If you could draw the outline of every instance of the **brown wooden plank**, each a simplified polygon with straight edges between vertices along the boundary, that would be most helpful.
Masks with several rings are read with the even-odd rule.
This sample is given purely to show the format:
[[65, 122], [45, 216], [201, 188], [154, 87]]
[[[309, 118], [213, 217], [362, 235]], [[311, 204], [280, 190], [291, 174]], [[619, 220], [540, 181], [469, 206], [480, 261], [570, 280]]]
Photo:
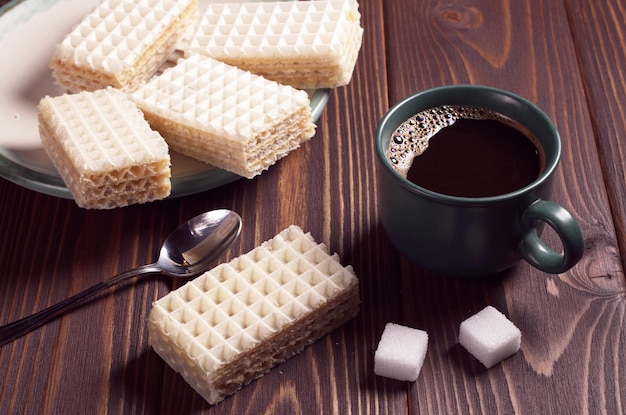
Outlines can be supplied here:
[[[581, 224], [587, 244], [586, 254], [581, 263], [568, 273], [557, 276], [547, 276], [523, 264], [493, 280], [477, 281], [446, 280], [404, 262], [403, 287], [406, 324], [430, 331], [429, 351], [421, 377], [412, 389], [411, 406], [416, 412], [475, 413], [551, 413], [614, 412], [623, 407], [614, 385], [623, 383], [618, 356], [626, 338], [622, 331], [611, 332], [622, 325], [624, 316], [624, 278], [608, 200], [581, 75], [576, 66], [577, 50], [570, 37], [568, 22], [563, 6], [559, 1], [446, 2], [420, 2], [416, 5], [408, 1], [385, 3], [385, 11], [390, 95], [392, 103], [424, 88], [452, 83], [484, 84], [510, 90], [535, 102], [551, 116], [562, 133], [564, 152], [553, 198], [571, 211]], [[522, 353], [488, 372], [456, 344], [459, 322], [490, 303], [508, 314], [523, 329]], [[595, 360], [599, 355], [605, 358], [601, 364]]]
[[[125, 393], [120, 393], [120, 383], [129, 390], [158, 389], [160, 375], [154, 377], [154, 369], [159, 374], [163, 369], [162, 363], [154, 358], [142, 358], [148, 345], [144, 330], [140, 329], [130, 337], [126, 332], [137, 327], [137, 319], [155, 297], [156, 282], [140, 281], [114, 289], [112, 293], [98, 297], [71, 313], [0, 349], [0, 357], [5, 373], [15, 373], [12, 381], [1, 384], [3, 413], [71, 413], [77, 408], [96, 413], [111, 405], [110, 396], [124, 397]], [[8, 322], [43, 308], [120, 271], [154, 259], [162, 236], [179, 219], [141, 209], [131, 209], [120, 212], [97, 212], [80, 210], [71, 202], [18, 189], [24, 204], [2, 205], [2, 235], [13, 234], [14, 238], [3, 240], [0, 273], [2, 277], [2, 323]], [[143, 370], [141, 382], [122, 384], [119, 379], [130, 379], [137, 367], [135, 362], [150, 362]], [[2, 194], [9, 196], [18, 187], [2, 181]], [[129, 235], [144, 232], [144, 243], [140, 247]], [[5, 223], [20, 230], [4, 229]], [[33, 363], [24, 366], [25, 360]]]
[[623, 164], [626, 152], [623, 136], [624, 132], [622, 127], [626, 116], [624, 105], [626, 98], [626, 74], [623, 69], [626, 61], [626, 5], [619, 1], [606, 1], [601, 4], [592, 4], [587, 2], [573, 0], [565, 2], [577, 55], [580, 62], [583, 84], [587, 98], [594, 134], [598, 145], [602, 166], [606, 173], [606, 180], [615, 223], [620, 241], [622, 257], [626, 251], [624, 240], [626, 233], [626, 226], [624, 222], [626, 211], [624, 196], [626, 192], [626, 175]]

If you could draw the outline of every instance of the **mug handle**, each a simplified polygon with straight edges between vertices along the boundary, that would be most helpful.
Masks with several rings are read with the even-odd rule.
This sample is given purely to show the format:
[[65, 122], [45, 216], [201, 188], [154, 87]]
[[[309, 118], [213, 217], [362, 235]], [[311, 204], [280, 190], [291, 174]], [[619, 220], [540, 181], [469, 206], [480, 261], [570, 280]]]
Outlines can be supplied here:
[[[517, 250], [521, 257], [535, 267], [547, 273], [556, 274], [564, 272], [573, 267], [582, 257], [584, 250], [584, 239], [579, 225], [568, 211], [557, 203], [543, 200], [537, 200], [524, 211], [521, 218], [521, 223], [524, 228], [529, 229], [518, 245]], [[547, 223], [559, 235], [563, 248], [563, 254], [558, 253], [551, 249], [539, 238], [535, 224], [537, 220]]]

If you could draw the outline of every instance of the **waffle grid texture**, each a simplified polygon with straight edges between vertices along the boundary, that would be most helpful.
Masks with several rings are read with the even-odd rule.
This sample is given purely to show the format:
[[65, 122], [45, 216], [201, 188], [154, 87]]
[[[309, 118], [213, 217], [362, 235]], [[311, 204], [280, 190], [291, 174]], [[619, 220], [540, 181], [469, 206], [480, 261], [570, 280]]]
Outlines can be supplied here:
[[100, 89], [109, 86], [131, 90], [151, 76], [175, 49], [179, 41], [194, 27], [199, 15], [198, 0], [102, 0], [56, 47], [50, 65], [57, 83], [71, 92]]
[[52, 160], [78, 205], [85, 208], [104, 209], [124, 206], [134, 203], [142, 203], [168, 197], [171, 187], [170, 155], [166, 142], [159, 133], [152, 130], [141, 112], [125, 93], [109, 87], [105, 89], [43, 98], [39, 104], [39, 131], [44, 148]]
[[199, 24], [186, 49], [186, 54], [199, 53], [277, 81], [302, 89], [331, 88], [345, 85], [350, 81], [362, 42], [363, 30], [360, 24], [359, 6], [356, 0], [311, 0], [313, 1], [218, 3], [209, 5], [200, 17]]
[[168, 68], [132, 93], [131, 97], [145, 114], [151, 126], [163, 135], [172, 149], [183, 154], [247, 178], [256, 176], [313, 136], [315, 131], [308, 94], [287, 85], [283, 85], [208, 57], [197, 54], [179, 60], [175, 66]]
[[215, 404], [320, 338], [354, 317], [358, 312], [359, 305], [358, 280], [350, 266], [343, 267], [337, 254], [330, 255], [326, 246], [315, 242], [311, 235], [293, 225], [246, 254], [220, 265], [155, 302], [150, 312], [148, 324], [151, 342], [155, 351], [197, 391], [208, 403]]

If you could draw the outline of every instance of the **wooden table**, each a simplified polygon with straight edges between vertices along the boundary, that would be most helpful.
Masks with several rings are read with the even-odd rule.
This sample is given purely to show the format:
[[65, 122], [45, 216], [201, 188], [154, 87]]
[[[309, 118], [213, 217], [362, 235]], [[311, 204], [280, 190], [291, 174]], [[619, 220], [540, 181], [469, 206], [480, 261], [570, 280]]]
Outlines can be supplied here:
[[[146, 319], [151, 303], [177, 286], [168, 278], [144, 279], [112, 290], [62, 318], [0, 349], [0, 414], [166, 414], [195, 413], [218, 414], [268, 413], [409, 414], [497, 413], [542, 414], [617, 414], [626, 412], [626, 296], [623, 266], [626, 255], [626, 179], [622, 161], [626, 152], [626, 71], [626, 5], [620, 0], [593, 2], [585, 0], [470, 1], [360, 0], [365, 38], [351, 85], [332, 91], [314, 138], [260, 176], [187, 197], [109, 211], [81, 210], [71, 201], [40, 194], [0, 179], [0, 323], [7, 323], [59, 301], [118, 272], [155, 260], [162, 239], [179, 223], [206, 210], [227, 207], [240, 213], [245, 223], [240, 239], [222, 260], [241, 255], [291, 224], [298, 224], [353, 265], [360, 279], [362, 306], [358, 317], [215, 407], [211, 407], [154, 353], [147, 340]], [[457, 83], [483, 84], [508, 89], [536, 103], [555, 120], [563, 139], [563, 155], [553, 198], [572, 212], [581, 225], [586, 241], [585, 257], [574, 269], [562, 275], [547, 275], [523, 263], [498, 276], [464, 281], [437, 275], [409, 262], [392, 247], [379, 222], [373, 137], [379, 119], [391, 105], [407, 95], [429, 87]], [[488, 371], [457, 344], [459, 322], [490, 304], [506, 313], [523, 333], [521, 352]], [[429, 349], [420, 377], [413, 384], [377, 377], [373, 371], [373, 355], [386, 322], [395, 322], [429, 331]]]

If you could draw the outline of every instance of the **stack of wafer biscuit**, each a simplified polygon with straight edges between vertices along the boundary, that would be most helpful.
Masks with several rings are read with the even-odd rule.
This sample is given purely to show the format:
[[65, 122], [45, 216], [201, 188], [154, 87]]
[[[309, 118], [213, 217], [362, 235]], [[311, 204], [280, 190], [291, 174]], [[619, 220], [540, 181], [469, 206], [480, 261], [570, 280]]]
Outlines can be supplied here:
[[100, 89], [109, 86], [131, 90], [151, 76], [166, 61], [168, 56], [175, 50], [178, 43], [195, 25], [198, 19], [198, 0], [104, 0], [78, 24], [56, 47], [50, 65], [57, 83], [71, 92]]
[[185, 53], [200, 53], [279, 82], [303, 89], [328, 88], [346, 85], [350, 81], [362, 41], [363, 30], [360, 24], [359, 6], [356, 0], [314, 0], [310, 1], [290, 1], [227, 3], [210, 4], [201, 16], [197, 29]]
[[142, 203], [167, 197], [170, 192], [170, 158], [167, 145], [159, 133], [152, 130], [140, 111], [127, 95], [117, 89], [108, 88], [95, 91], [85, 91], [75, 94], [43, 98], [39, 104], [39, 129], [42, 143], [78, 205], [85, 208], [102, 209], [120, 207], [135, 203]]
[[[162, 133], [171, 149], [244, 177], [253, 178], [316, 134], [308, 94], [295, 88], [318, 88], [345, 85], [350, 79], [363, 38], [357, 0], [326, 0], [208, 4], [201, 17], [197, 0], [102, 0], [56, 47], [50, 65], [57, 83], [71, 92], [99, 91], [112, 87], [129, 94], [155, 129]], [[49, 152], [63, 162], [61, 175], [80, 206], [109, 207], [132, 203], [129, 195], [115, 194], [117, 187], [100, 193], [77, 181], [83, 166], [71, 164], [81, 161], [59, 155], [67, 139], [50, 128], [48, 115], [44, 114], [40, 118], [43, 144]], [[154, 183], [143, 186], [161, 190], [137, 196], [137, 201], [153, 200], [167, 194], [157, 169]], [[100, 100], [85, 100], [85, 104], [97, 113]], [[167, 58], [185, 56], [173, 68]], [[118, 151], [125, 151], [121, 140], [108, 140], [107, 145], [119, 142]], [[55, 120], [63, 128], [64, 119]], [[80, 191], [93, 192], [79, 196]]]
[[149, 315], [149, 335], [154, 350], [196, 390], [208, 403], [215, 404], [320, 338], [356, 316], [359, 306], [358, 280], [350, 266], [343, 267], [337, 254], [330, 255], [326, 246], [317, 242], [297, 226], [292, 226], [248, 253], [225, 264], [220, 265], [155, 302]]
[[152, 127], [160, 132], [173, 150], [250, 179], [259, 174], [315, 134], [308, 94], [287, 85], [283, 85], [204, 56], [196, 54], [180, 60], [174, 67], [169, 68], [132, 93], [131, 97], [145, 114]]

